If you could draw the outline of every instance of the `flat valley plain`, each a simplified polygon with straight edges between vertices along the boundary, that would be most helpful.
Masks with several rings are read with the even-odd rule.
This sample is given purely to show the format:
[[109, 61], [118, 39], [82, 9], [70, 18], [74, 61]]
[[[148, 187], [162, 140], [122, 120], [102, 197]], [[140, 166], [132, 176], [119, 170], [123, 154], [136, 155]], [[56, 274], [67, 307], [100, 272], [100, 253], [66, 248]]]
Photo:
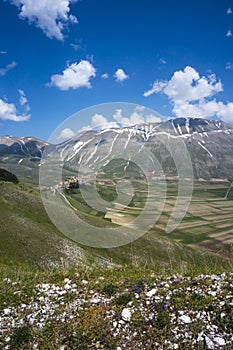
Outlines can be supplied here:
[[[149, 234], [167, 238], [183, 244], [197, 248], [204, 248], [219, 254], [227, 254], [228, 258], [232, 258], [233, 236], [233, 189], [230, 182], [226, 180], [195, 180], [191, 200], [186, 213], [184, 217], [174, 231], [170, 233], [166, 233], [166, 227], [176, 202], [178, 193], [178, 181], [170, 179], [166, 181], [167, 188], [165, 202], [162, 212], [154, 226], [150, 229]], [[128, 206], [120, 208], [120, 204], [116, 202], [115, 208], [110, 208], [105, 215], [87, 206], [82, 197], [79, 189], [73, 189], [68, 191], [67, 195], [72, 205], [76, 207], [80, 216], [93, 224], [107, 226], [110, 220], [112, 224], [121, 225], [129, 224], [144, 208], [147, 194], [145, 182], [137, 179], [135, 182], [136, 186], [135, 196]], [[112, 199], [117, 195], [112, 185], [108, 185], [100, 184], [98, 188], [100, 196], [107, 200]], [[154, 198], [149, 197], [149, 201], [158, 201], [158, 197]], [[153, 212], [147, 214], [153, 215]]]

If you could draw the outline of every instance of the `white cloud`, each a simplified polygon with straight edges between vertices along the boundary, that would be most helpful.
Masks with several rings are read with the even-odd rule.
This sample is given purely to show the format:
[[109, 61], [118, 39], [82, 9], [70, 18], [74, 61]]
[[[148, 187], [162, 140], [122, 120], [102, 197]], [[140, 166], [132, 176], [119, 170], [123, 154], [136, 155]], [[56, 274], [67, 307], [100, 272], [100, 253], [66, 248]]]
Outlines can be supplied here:
[[101, 129], [99, 130], [113, 128], [118, 128], [119, 126], [116, 122], [112, 121], [109, 121], [104, 115], [97, 113], [93, 115], [91, 119], [91, 125], [86, 126], [82, 127], [79, 131], [81, 132], [83, 131], [87, 131], [93, 129]]
[[200, 102], [196, 104], [185, 103], [183, 104], [178, 104], [174, 106], [173, 111], [176, 115], [178, 117], [193, 117], [204, 118], [216, 116], [223, 120], [227, 122], [233, 122], [233, 104], [232, 102], [225, 104], [222, 102], [217, 102], [215, 99], [211, 101], [206, 101]]
[[66, 128], [64, 129], [63, 129], [57, 138], [57, 139], [62, 140], [70, 139], [71, 138], [75, 136], [75, 132], [71, 129], [70, 128]]
[[226, 37], [232, 37], [233, 35], [231, 30], [228, 30], [226, 34]]
[[143, 96], [146, 97], [147, 97], [155, 93], [161, 92], [167, 85], [167, 81], [155, 81], [152, 86], [152, 88], [145, 92], [144, 92]]
[[81, 87], [85, 87], [90, 88], [91, 86], [90, 82], [90, 78], [96, 76], [96, 70], [92, 64], [88, 61], [84, 60], [78, 63], [76, 62], [70, 65], [68, 65], [66, 69], [64, 69], [61, 75], [57, 74], [51, 76], [51, 82], [47, 85], [51, 86], [55, 86], [59, 88], [60, 90], [77, 89]]
[[221, 102], [219, 102], [218, 105], [218, 109], [217, 116], [224, 120], [225, 121], [231, 123], [233, 122], [233, 103], [231, 102], [227, 103], [226, 105]]
[[204, 98], [209, 97], [223, 90], [222, 83], [216, 81], [216, 77], [213, 74], [208, 77], [200, 77], [199, 73], [193, 68], [188, 66], [182, 71], [176, 71], [171, 79], [167, 84], [163, 90], [166, 95], [172, 100], [178, 101], [196, 101]]
[[69, 23], [77, 23], [77, 18], [70, 13], [70, 4], [75, 2], [78, 0], [14, 0], [9, 0], [20, 9], [19, 17], [22, 19], [27, 19], [30, 23], [34, 23], [38, 27], [45, 33], [47, 37], [51, 38], [55, 38], [59, 40], [63, 40], [64, 36], [63, 31]]
[[7, 54], [7, 51], [0, 51], [1, 56], [2, 55]]
[[80, 50], [81, 49], [82, 49], [81, 45], [72, 43], [69, 45], [76, 51]]
[[117, 109], [113, 117], [121, 126], [126, 127], [132, 125], [144, 123], [145, 120], [144, 119], [142, 115], [136, 111], [135, 111], [131, 114], [129, 118], [123, 116], [122, 113], [123, 113], [122, 109]]
[[123, 82], [125, 80], [129, 78], [129, 76], [125, 73], [123, 69], [119, 68], [118, 68], [115, 73], [114, 76], [115, 77], [117, 82]]
[[230, 8], [227, 9], [227, 14], [230, 15], [228, 14], [232, 14], [232, 9]]
[[147, 108], [144, 106], [139, 105], [135, 107], [135, 111], [143, 111]]
[[148, 96], [154, 93], [164, 92], [169, 98], [176, 103], [187, 101], [197, 101], [211, 96], [223, 90], [222, 82], [216, 81], [216, 77], [213, 73], [207, 77], [200, 77], [199, 73], [193, 68], [188, 66], [182, 71], [178, 71], [174, 73], [170, 81], [156, 81], [153, 85], [152, 89], [144, 93], [144, 96]]
[[97, 129], [101, 130], [105, 129], [114, 128], [127, 127], [139, 124], [160, 122], [161, 118], [151, 113], [152, 114], [146, 114], [146, 110], [145, 107], [141, 106], [136, 106], [130, 115], [127, 117], [123, 115], [123, 110], [121, 109], [116, 109], [112, 117], [114, 121], [111, 121], [107, 119], [104, 115], [97, 113], [92, 116], [91, 121], [91, 125], [85, 126], [81, 128], [80, 132], [83, 131], [87, 131], [93, 129]]
[[231, 62], [227, 62], [225, 66], [225, 69], [228, 70], [233, 70], [233, 63]]
[[159, 61], [161, 64], [166, 64], [167, 63], [166, 60], [165, 60], [162, 58], [160, 58]]
[[20, 89], [18, 91], [20, 95], [20, 102], [21, 106], [23, 106], [27, 103], [27, 99], [24, 91]]
[[29, 119], [30, 118], [30, 114], [19, 115], [14, 104], [6, 102], [1, 99], [0, 100], [0, 119], [3, 120], [10, 120], [18, 122], [25, 121]]
[[161, 122], [161, 118], [155, 115], [151, 114], [150, 114], [146, 116], [146, 123], [156, 123]]
[[127, 117], [123, 116], [123, 112], [122, 109], [117, 109], [113, 117], [120, 126], [125, 127], [139, 124], [148, 123], [158, 122], [162, 120], [158, 117], [152, 114], [146, 115], [140, 113], [137, 109], [137, 107], [136, 107], [129, 117]]
[[216, 116], [228, 122], [233, 120], [233, 103], [231, 102], [226, 104], [213, 98], [213, 96], [224, 90], [221, 81], [217, 81], [216, 76], [212, 74], [206, 77], [200, 77], [199, 73], [192, 67], [187, 66], [184, 70], [175, 72], [170, 80], [161, 82], [157, 81], [154, 83], [152, 89], [143, 94], [147, 97], [153, 93], [164, 93], [169, 99], [173, 107], [173, 113], [178, 117], [198, 117], [203, 118]]
[[17, 64], [15, 61], [13, 61], [9, 64], [5, 66], [7, 67], [3, 68], [0, 68], [0, 75], [3, 76], [9, 71], [15, 68]]
[[25, 106], [26, 111], [29, 112], [30, 110], [30, 106], [29, 106], [27, 98], [24, 91], [21, 89], [18, 90], [20, 97], [19, 101], [21, 106]]
[[116, 122], [112, 122], [108, 121], [108, 119], [101, 114], [95, 114], [92, 118], [92, 122], [91, 124], [92, 128], [98, 128], [102, 129], [107, 128], [117, 128], [119, 127], [117, 123]]
[[101, 78], [104, 79], [108, 79], [109, 76], [108, 73], [105, 73], [101, 75]]

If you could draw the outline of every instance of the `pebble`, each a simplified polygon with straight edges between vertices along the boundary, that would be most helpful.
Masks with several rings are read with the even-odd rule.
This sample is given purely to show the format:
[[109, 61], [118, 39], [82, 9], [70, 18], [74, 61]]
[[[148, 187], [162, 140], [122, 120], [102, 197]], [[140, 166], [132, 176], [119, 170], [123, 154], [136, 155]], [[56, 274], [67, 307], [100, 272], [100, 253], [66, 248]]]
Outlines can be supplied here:
[[225, 340], [223, 338], [219, 337], [216, 337], [213, 339], [215, 343], [219, 346], [223, 346], [226, 345]]
[[122, 319], [125, 321], [129, 322], [131, 319], [132, 314], [131, 313], [130, 309], [126, 308], [125, 307], [122, 311]]
[[183, 323], [187, 323], [185, 324], [191, 323], [191, 318], [189, 316], [183, 315], [179, 317], [179, 320]]
[[146, 293], [147, 298], [148, 297], [151, 297], [156, 294], [157, 290], [158, 289], [154, 288], [152, 290]]

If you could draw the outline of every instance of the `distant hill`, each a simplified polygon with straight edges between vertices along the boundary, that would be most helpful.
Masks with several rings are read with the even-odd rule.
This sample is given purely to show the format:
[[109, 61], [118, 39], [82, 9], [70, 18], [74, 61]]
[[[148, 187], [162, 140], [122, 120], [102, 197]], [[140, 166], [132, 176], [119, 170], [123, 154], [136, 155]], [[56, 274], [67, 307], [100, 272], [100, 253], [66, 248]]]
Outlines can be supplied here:
[[13, 183], [18, 184], [19, 180], [18, 180], [17, 176], [8, 171], [4, 169], [1, 169], [0, 167], [0, 181], [12, 182]]

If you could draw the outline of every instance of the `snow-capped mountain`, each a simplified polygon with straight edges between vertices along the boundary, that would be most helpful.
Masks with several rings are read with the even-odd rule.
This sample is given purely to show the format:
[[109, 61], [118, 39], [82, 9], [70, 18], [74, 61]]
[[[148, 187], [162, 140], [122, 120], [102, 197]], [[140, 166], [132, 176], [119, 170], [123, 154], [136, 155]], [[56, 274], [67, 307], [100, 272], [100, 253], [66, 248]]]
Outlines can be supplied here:
[[195, 178], [224, 178], [233, 179], [233, 126], [218, 120], [208, 120], [196, 118], [177, 118], [157, 123], [143, 124], [119, 128], [106, 129], [85, 131], [66, 141], [57, 145], [49, 145], [45, 142], [34, 138], [17, 138], [6, 136], [0, 138], [0, 166], [15, 173], [20, 177], [19, 173], [26, 170], [30, 173], [31, 169], [39, 168], [41, 156], [44, 148], [49, 157], [64, 162], [66, 168], [75, 169], [82, 164], [84, 158], [90, 167], [95, 164], [105, 159], [105, 165], [119, 153], [116, 149], [117, 144], [121, 149], [127, 149], [128, 145], [133, 142], [138, 146], [137, 151], [146, 147], [155, 155], [161, 165], [165, 174], [173, 176], [178, 174], [174, 161], [173, 156], [166, 146], [169, 142], [170, 149], [175, 149], [178, 157], [183, 158], [182, 151], [180, 148], [181, 142], [189, 153], [192, 163]]
[[38, 182], [38, 171], [43, 151], [47, 143], [43, 141], [33, 137], [22, 137], [6, 136], [2, 136], [0, 139], [0, 168], [3, 168], [17, 175], [20, 179], [32, 182]]
[[47, 143], [43, 141], [33, 137], [22, 137], [6, 136], [2, 136], [4, 137], [0, 137], [0, 156], [4, 156], [12, 154], [12, 155], [16, 155], [24, 157], [28, 156], [32, 156], [41, 158], [42, 152]]
[[[138, 147], [134, 148], [137, 152], [145, 146], [155, 155], [162, 167], [165, 174], [173, 176], [177, 175], [177, 171], [173, 156], [169, 150], [176, 150], [177, 157], [183, 158], [183, 153], [184, 147], [189, 154], [192, 162], [194, 176], [197, 178], [233, 178], [233, 126], [225, 123], [221, 121], [207, 120], [195, 118], [177, 118], [157, 123], [143, 124], [122, 128], [104, 129], [95, 131], [91, 130], [80, 134], [73, 138], [61, 144], [56, 146], [56, 152], [51, 156], [59, 158], [65, 163], [67, 167], [76, 168], [80, 165], [87, 164], [90, 168], [102, 160], [106, 158], [105, 165], [115, 156], [120, 155], [119, 149], [126, 149], [130, 142], [134, 142]], [[166, 145], [169, 145], [168, 150]]]

